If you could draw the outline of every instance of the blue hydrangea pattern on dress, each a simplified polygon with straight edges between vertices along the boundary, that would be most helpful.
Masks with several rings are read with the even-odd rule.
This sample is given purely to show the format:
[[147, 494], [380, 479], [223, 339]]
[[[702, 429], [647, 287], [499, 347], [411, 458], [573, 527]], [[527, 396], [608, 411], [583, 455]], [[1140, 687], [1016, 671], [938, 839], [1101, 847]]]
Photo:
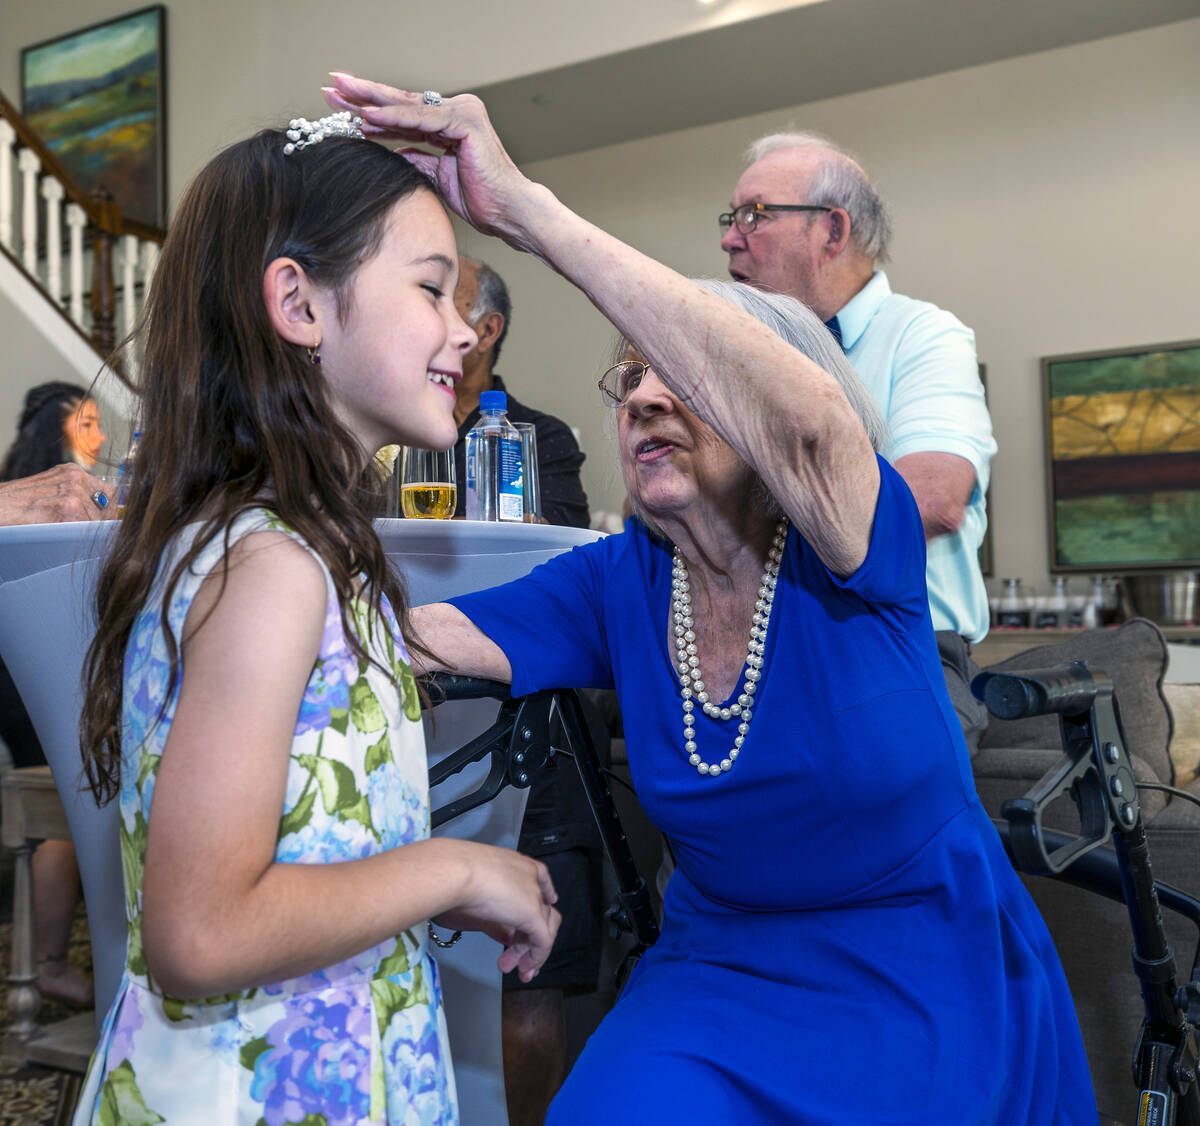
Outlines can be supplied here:
[[367, 998], [354, 990], [330, 990], [322, 994], [309, 993], [287, 1001], [285, 1016], [269, 1028], [266, 1038], [270, 1048], [257, 1057], [250, 1095], [263, 1104], [263, 1116], [268, 1126], [280, 1126], [303, 1121], [310, 1116], [320, 1116], [328, 1126], [352, 1126], [369, 1117], [371, 1068], [370, 1051], [371, 1025], [374, 1018]]
[[446, 1117], [445, 1109], [448, 1104], [445, 1091], [446, 1073], [441, 1056], [443, 1048], [436, 1026], [417, 1020], [417, 1011], [410, 1007], [394, 1015], [383, 1037], [383, 1050], [392, 1074], [402, 1077], [402, 1086], [389, 1090], [389, 1103], [415, 1108], [416, 1118], [411, 1120], [423, 1126], [447, 1126], [452, 1120]]
[[[458, 1112], [437, 972], [423, 928], [407, 931], [334, 965], [288, 980], [201, 1003], [165, 997], [147, 971], [141, 941], [141, 881], [156, 775], [179, 696], [178, 682], [168, 694], [170, 660], [161, 621], [164, 579], [187, 546], [182, 536], [160, 565], [156, 587], [134, 624], [126, 650], [120, 803], [122, 859], [126, 882], [128, 955], [121, 986], [106, 1019], [74, 1121], [107, 1126], [116, 1107], [145, 1121], [203, 1121], [218, 1126], [260, 1122], [268, 1126], [457, 1126]], [[347, 617], [380, 667], [353, 657], [331, 579], [326, 571], [326, 613], [319, 653], [297, 713], [274, 860], [285, 864], [329, 864], [364, 858], [429, 836], [427, 762], [411, 670], [392, 608], [383, 602], [381, 620], [373, 621], [365, 601], [355, 601]], [[221, 563], [221, 537], [205, 547], [173, 591], [167, 620], [177, 638], [202, 581]], [[280, 531], [307, 545], [270, 514], [258, 509], [237, 519], [228, 542], [259, 531]]]

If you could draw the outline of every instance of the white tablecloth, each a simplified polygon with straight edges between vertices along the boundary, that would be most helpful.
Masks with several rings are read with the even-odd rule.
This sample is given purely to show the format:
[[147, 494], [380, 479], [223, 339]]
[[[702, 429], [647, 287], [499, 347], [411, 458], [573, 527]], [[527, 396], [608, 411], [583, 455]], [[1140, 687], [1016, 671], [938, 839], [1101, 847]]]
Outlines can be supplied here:
[[[117, 987], [124, 961], [121, 868], [113, 805], [98, 812], [88, 792], [78, 793], [79, 760], [77, 739], [82, 662], [94, 628], [91, 603], [97, 565], [117, 524], [104, 522], [0, 527], [0, 653], [22, 695], [54, 771], [76, 842], [88, 905], [100, 1015]], [[541, 525], [387, 519], [376, 522], [390, 562], [404, 576], [413, 606], [508, 582], [563, 551], [598, 538], [599, 532]], [[482, 935], [471, 934], [452, 950], [439, 952], [464, 1126], [502, 1124], [506, 1121], [501, 1071], [498, 948]], [[492, 802], [443, 827], [447, 834], [509, 846], [514, 845], [526, 792], [508, 789]], [[436, 732], [426, 727], [431, 762], [462, 745], [492, 723], [498, 706], [493, 701], [464, 701], [437, 708]], [[432, 798], [436, 807], [474, 788], [486, 772], [486, 764], [448, 780]], [[99, 936], [120, 936], [106, 943]]]

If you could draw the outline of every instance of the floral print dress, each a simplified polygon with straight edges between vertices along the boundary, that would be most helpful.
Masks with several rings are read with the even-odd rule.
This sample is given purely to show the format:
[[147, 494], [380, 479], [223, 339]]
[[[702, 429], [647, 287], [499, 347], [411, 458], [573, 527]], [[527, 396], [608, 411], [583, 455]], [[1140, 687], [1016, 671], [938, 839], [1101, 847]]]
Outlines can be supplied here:
[[[302, 977], [196, 1003], [165, 996], [148, 972], [141, 941], [142, 873], [156, 774], [178, 700], [178, 684], [155, 722], [168, 685], [168, 658], [160, 617], [164, 578], [184, 548], [180, 542], [159, 569], [158, 584], [133, 626], [125, 658], [123, 757], [120, 800], [120, 830], [127, 914], [127, 966], [92, 1060], [74, 1121], [76, 1126], [169, 1123], [330, 1126], [453, 1126], [459, 1119], [437, 970], [423, 928], [406, 931], [348, 960]], [[334, 863], [357, 859], [429, 837], [427, 764], [415, 681], [392, 609], [383, 605], [384, 628], [372, 630], [365, 601], [352, 604], [353, 626], [392, 677], [354, 656], [347, 642], [332, 581], [325, 565], [327, 601], [324, 635], [296, 722], [275, 858], [281, 863]], [[225, 547], [219, 534], [181, 578], [171, 599], [169, 621], [176, 638], [204, 577], [219, 565]], [[230, 544], [253, 531], [281, 531], [308, 546], [272, 514], [260, 509], [244, 514], [232, 526]]]

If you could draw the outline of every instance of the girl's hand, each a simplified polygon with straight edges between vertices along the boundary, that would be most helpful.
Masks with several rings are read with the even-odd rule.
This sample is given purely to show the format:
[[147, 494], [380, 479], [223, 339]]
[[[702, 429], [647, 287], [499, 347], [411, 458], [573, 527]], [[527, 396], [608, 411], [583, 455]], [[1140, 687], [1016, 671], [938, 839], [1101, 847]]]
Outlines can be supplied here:
[[333, 85], [322, 90], [331, 107], [360, 114], [365, 121], [364, 132], [368, 137], [426, 143], [441, 150], [440, 154], [414, 149], [397, 150], [433, 182], [446, 205], [481, 232], [499, 237], [517, 249], [536, 253], [531, 234], [538, 227], [533, 214], [539, 189], [513, 163], [492, 127], [482, 102], [470, 93], [447, 98], [438, 106], [424, 104], [423, 95], [336, 72], [332, 73]]
[[549, 955], [561, 922], [561, 917], [553, 905], [558, 899], [547, 868], [540, 862], [509, 849], [467, 842], [469, 849], [469, 880], [464, 901], [433, 920], [437, 925], [458, 930], [480, 930], [505, 947], [497, 960], [501, 972], [518, 971], [523, 982], [531, 981]]

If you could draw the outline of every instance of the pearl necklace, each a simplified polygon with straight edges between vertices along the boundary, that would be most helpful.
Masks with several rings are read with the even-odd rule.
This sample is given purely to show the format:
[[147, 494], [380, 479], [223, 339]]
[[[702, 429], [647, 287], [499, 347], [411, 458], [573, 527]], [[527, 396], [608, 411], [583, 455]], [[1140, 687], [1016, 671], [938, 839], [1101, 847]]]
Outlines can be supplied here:
[[[677, 546], [674, 550], [671, 599], [684, 728], [684, 748], [690, 764], [702, 775], [717, 776], [731, 769], [747, 736], [752, 715], [753, 697], [762, 674], [764, 649], [782, 552], [786, 541], [788, 522], [786, 518], [779, 522], [770, 548], [753, 615], [747, 652], [745, 681], [737, 701], [725, 709], [711, 703], [703, 681], [694, 633], [688, 568]], [[706, 716], [723, 721], [739, 717], [738, 733], [727, 757], [711, 765], [700, 757], [695, 740], [694, 711], [697, 700]]]

